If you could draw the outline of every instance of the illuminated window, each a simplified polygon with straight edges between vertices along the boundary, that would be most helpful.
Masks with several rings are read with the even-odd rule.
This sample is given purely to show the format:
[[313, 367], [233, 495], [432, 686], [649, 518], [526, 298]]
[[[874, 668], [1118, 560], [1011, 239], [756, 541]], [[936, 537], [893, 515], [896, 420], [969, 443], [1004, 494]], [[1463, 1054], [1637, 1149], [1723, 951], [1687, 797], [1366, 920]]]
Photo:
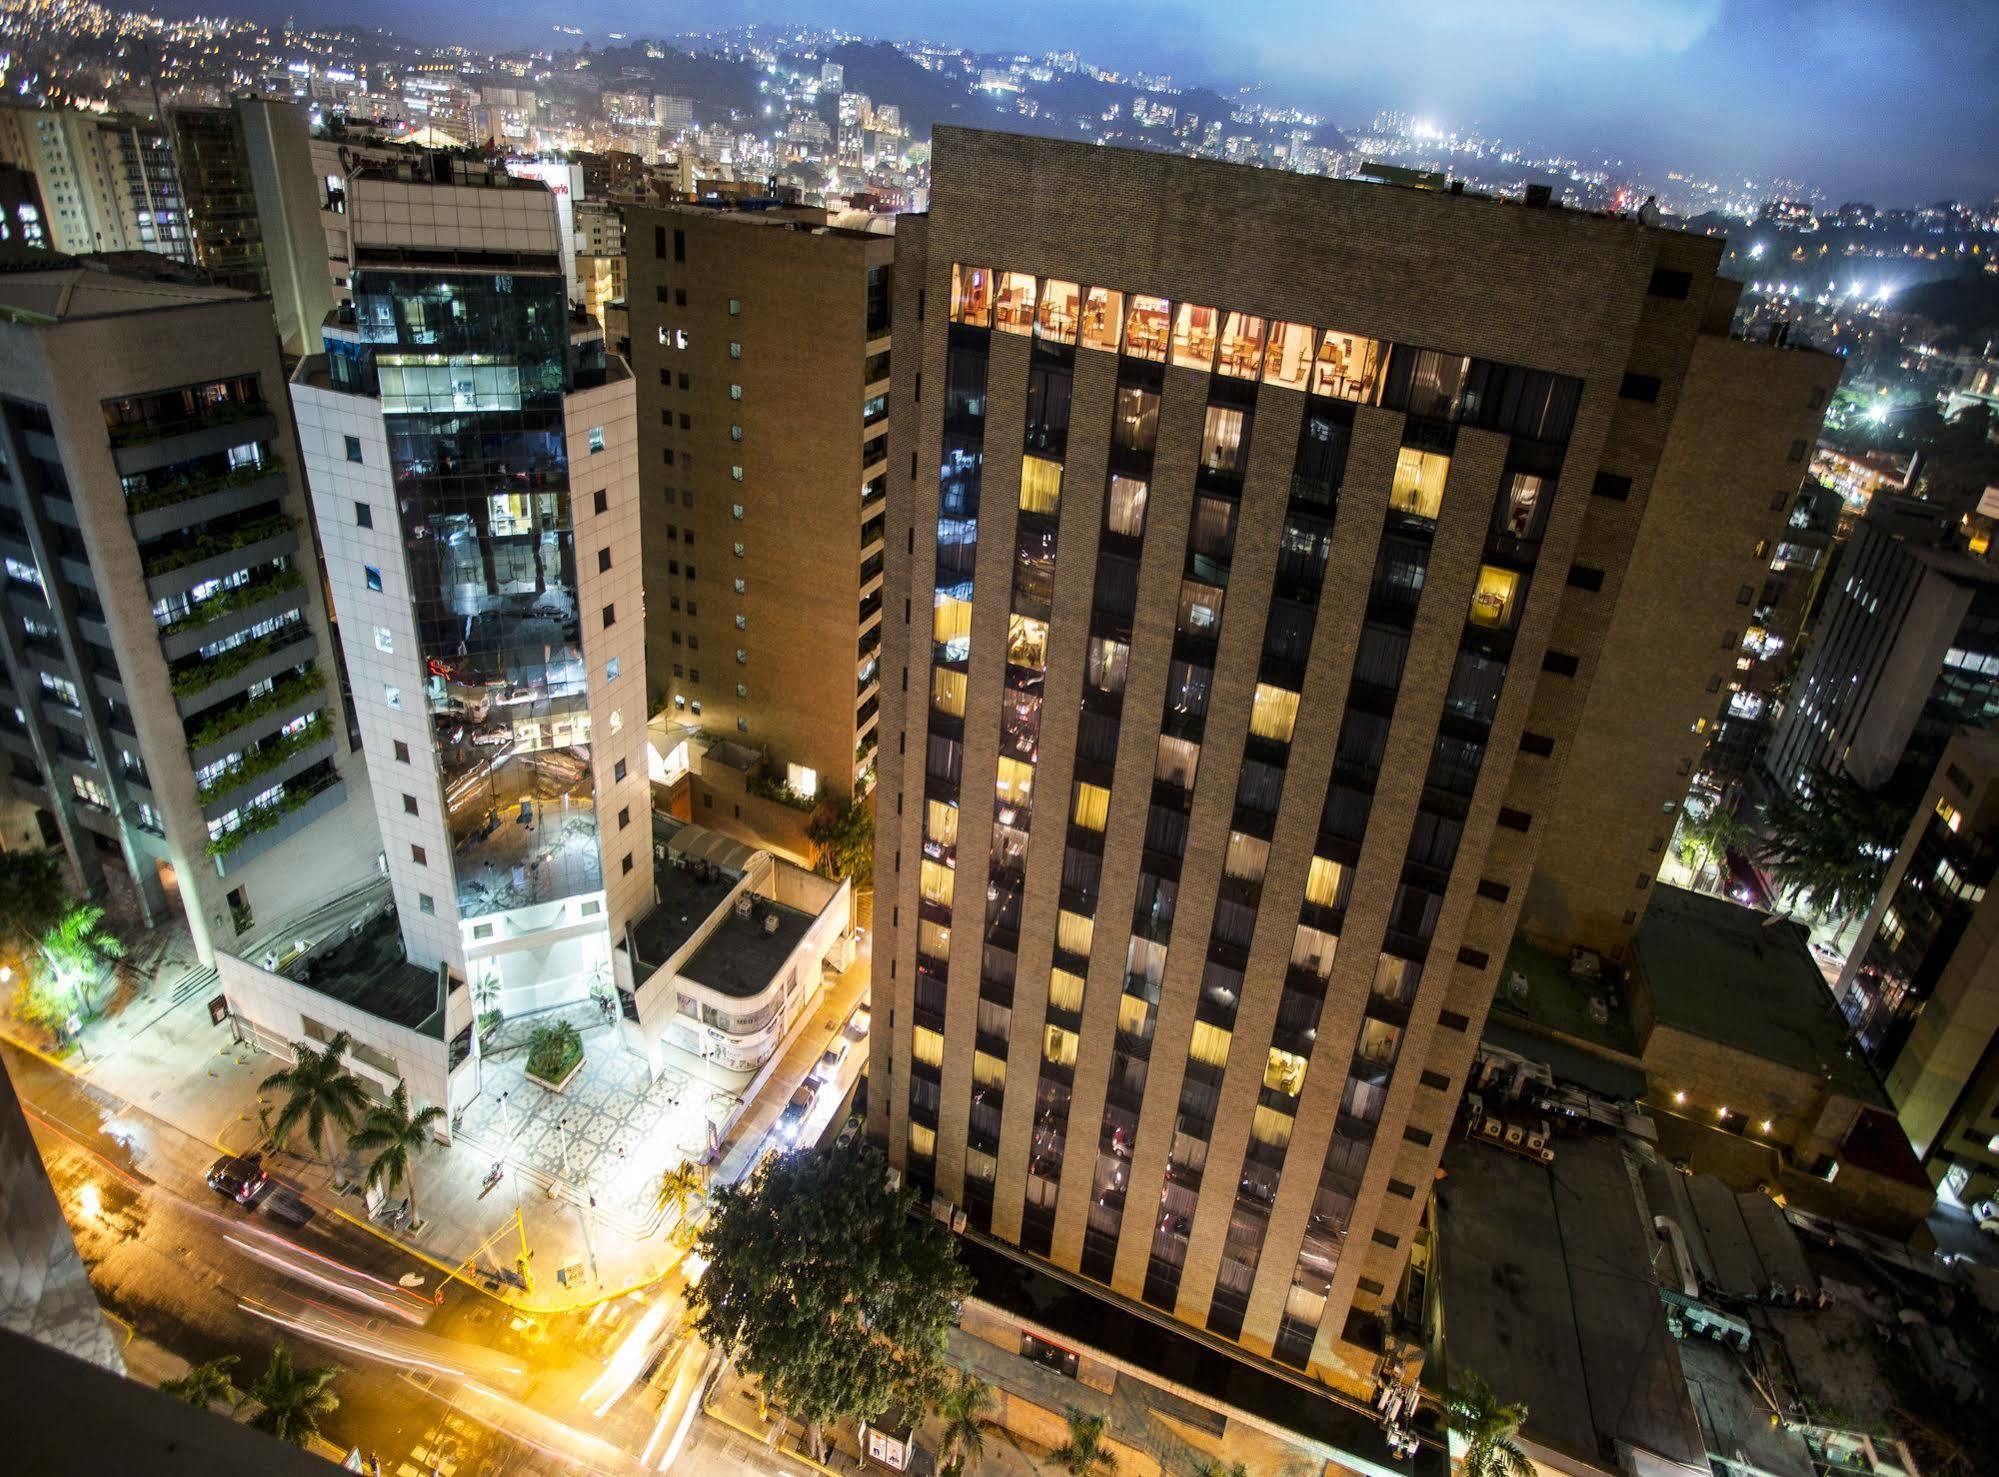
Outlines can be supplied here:
[[1272, 1148], [1281, 1149], [1288, 1145], [1295, 1122], [1293, 1116], [1259, 1104], [1254, 1114], [1250, 1134], [1260, 1143]]
[[912, 1030], [912, 1056], [914, 1060], [928, 1066], [941, 1067], [942, 1063], [944, 1038], [940, 1033], [921, 1025], [915, 1025]]
[[997, 760], [996, 794], [999, 804], [1024, 808], [1030, 804], [1034, 775], [1034, 764], [1003, 756]]
[[1113, 352], [1117, 352], [1123, 313], [1123, 296], [1120, 292], [1092, 286], [1083, 301], [1078, 341], [1082, 347]]
[[932, 667], [931, 703], [933, 710], [953, 717], [962, 718], [965, 712], [966, 674], [947, 667]]
[[1316, 855], [1311, 859], [1305, 890], [1305, 898], [1308, 903], [1323, 907], [1341, 906], [1348, 869], [1344, 864]]
[[1940, 796], [1936, 802], [1935, 811], [1950, 831], [1956, 834], [1962, 827], [1962, 814], [1948, 800]]
[[1145, 482], [1113, 473], [1110, 479], [1109, 501], [1105, 523], [1110, 532], [1128, 537], [1137, 538], [1143, 535], [1146, 502], [1148, 497], [1148, 486]]
[[952, 272], [950, 315], [952, 321], [982, 327], [990, 327], [992, 307], [992, 274], [990, 269], [953, 263]]
[[1372, 404], [1378, 381], [1380, 353], [1376, 340], [1346, 333], [1327, 331], [1321, 342], [1313, 379], [1313, 393], [1333, 398]]
[[1165, 363], [1170, 333], [1170, 305], [1165, 298], [1133, 293], [1126, 319], [1123, 352], [1133, 358], [1154, 362]]
[[1218, 637], [1224, 605], [1224, 590], [1187, 577], [1183, 581], [1176, 626], [1181, 633], [1213, 640]]
[[1484, 564], [1480, 569], [1472, 598], [1468, 619], [1474, 625], [1503, 629], [1512, 626], [1520, 593], [1521, 576], [1515, 572]]
[[1179, 306], [1172, 341], [1172, 361], [1175, 366], [1204, 371], [1212, 369], [1217, 344], [1220, 314], [1216, 309], [1182, 302]]
[[1224, 475], [1241, 475], [1245, 416], [1241, 409], [1210, 404], [1206, 410], [1200, 454], [1200, 466], [1208, 471]]
[[920, 893], [925, 901], [947, 907], [953, 903], [955, 872], [950, 866], [925, 858], [921, 863], [920, 874]]
[[1143, 1036], [1149, 1013], [1149, 1003], [1141, 997], [1126, 993], [1119, 996], [1117, 1029], [1133, 1036]]
[[1220, 344], [1219, 372], [1226, 376], [1255, 381], [1261, 372], [1266, 328], [1265, 320], [1231, 311], [1225, 318]]
[[1301, 1093], [1307, 1069], [1307, 1058], [1272, 1047], [1269, 1052], [1263, 1079], [1263, 1087], [1295, 1097]]
[[1129, 647], [1126, 643], [1108, 638], [1092, 636], [1086, 651], [1085, 681], [1093, 689], [1107, 693], [1118, 693], [1124, 690], [1128, 670]]
[[1059, 910], [1058, 914], [1057, 945], [1064, 952], [1085, 958], [1089, 955], [1093, 936], [1094, 919], [1066, 910]]
[[946, 661], [963, 661], [969, 656], [969, 640], [972, 622], [972, 606], [969, 600], [963, 600], [939, 593], [935, 598], [933, 617], [933, 639]]
[[1006, 1073], [1006, 1061], [983, 1051], [974, 1051], [973, 1072], [974, 1081], [979, 1087], [1004, 1089]]
[[1264, 360], [1263, 375], [1265, 383], [1295, 389], [1304, 389], [1311, 372], [1313, 359], [1313, 329], [1307, 325], [1282, 322], [1271, 324]]
[[1049, 1007], [1075, 1014], [1080, 1013], [1082, 1009], [1085, 982], [1082, 978], [1065, 970], [1056, 969], [1051, 972], [1048, 999]]
[[1308, 970], [1323, 980], [1329, 977], [1338, 946], [1337, 936], [1301, 923], [1294, 935], [1290, 964], [1294, 967]]
[[919, 918], [917, 940], [919, 953], [934, 960], [947, 961], [950, 957], [950, 927], [929, 919]]
[[1004, 331], [1022, 335], [1030, 334], [1033, 325], [1036, 293], [1036, 279], [1032, 274], [1012, 271], [1000, 273], [995, 326]]
[[1184, 738], [1162, 734], [1159, 740], [1155, 764], [1155, 780], [1175, 785], [1190, 792], [1194, 785], [1200, 752], [1200, 744]]
[[1249, 726], [1250, 732], [1258, 737], [1286, 743], [1291, 740], [1299, 702], [1299, 693], [1264, 683], [1259, 683], [1255, 689]]
[[1389, 502], [1392, 510], [1435, 521], [1439, 511], [1450, 460], [1447, 456], [1403, 446], [1399, 450]]
[[1074, 823], [1091, 831], [1102, 832], [1106, 829], [1110, 792], [1108, 788], [1080, 781], [1076, 783], [1071, 817]]
[[1033, 456], [1024, 456], [1022, 462], [1021, 482], [1019, 505], [1022, 510], [1052, 516], [1058, 514], [1062, 479], [1062, 467], [1060, 463]]
[[1010, 665], [1034, 671], [1045, 670], [1048, 627], [1047, 622], [1018, 614], [1009, 614], [1007, 660]]
[[923, 1123], [911, 1120], [908, 1125], [908, 1141], [910, 1152], [918, 1158], [929, 1158], [934, 1156], [935, 1142], [935, 1131]]
[[935, 800], [927, 800], [926, 805], [925, 828], [926, 841], [944, 849], [954, 849], [956, 844], [960, 812], [957, 806]]
[[1498, 512], [1500, 530], [1514, 537], [1529, 537], [1537, 531], [1539, 526], [1538, 516], [1543, 504], [1544, 478], [1524, 473], [1513, 473], [1502, 492]]
[[1188, 1055], [1190, 1061], [1217, 1068], [1226, 1067], [1231, 1037], [1230, 1031], [1211, 1022], [1195, 1020]]
[[1075, 1033], [1050, 1023], [1044, 1027], [1044, 1058], [1048, 1063], [1061, 1067], [1074, 1068], [1080, 1039]]
[[1078, 284], [1051, 279], [1044, 284], [1036, 318], [1036, 335], [1064, 345], [1077, 343], [1080, 290]]
[[1906, 934], [1906, 928], [1896, 909], [1892, 905], [1884, 911], [1878, 930], [1881, 941], [1890, 949], [1899, 946]]

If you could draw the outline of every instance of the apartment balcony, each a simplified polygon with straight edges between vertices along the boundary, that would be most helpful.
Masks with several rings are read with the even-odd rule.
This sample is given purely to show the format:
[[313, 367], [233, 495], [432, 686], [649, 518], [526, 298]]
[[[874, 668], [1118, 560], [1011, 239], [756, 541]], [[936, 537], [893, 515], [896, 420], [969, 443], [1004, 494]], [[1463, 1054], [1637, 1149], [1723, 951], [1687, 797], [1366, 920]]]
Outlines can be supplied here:
[[278, 432], [277, 418], [267, 408], [232, 405], [214, 408], [209, 414], [199, 418], [166, 422], [143, 422], [115, 428], [110, 432], [115, 466], [121, 476], [132, 476], [253, 442], [274, 440]]
[[135, 537], [143, 543], [181, 529], [238, 515], [250, 508], [282, 499], [288, 488], [281, 461], [273, 458], [261, 468], [207, 478], [189, 479], [128, 499], [129, 516]]
[[198, 769], [275, 732], [294, 719], [324, 705], [324, 676], [315, 669], [282, 684], [255, 701], [188, 725], [188, 751], [191, 765]]
[[293, 626], [172, 674], [177, 708], [183, 718], [213, 704], [230, 693], [241, 691], [310, 661], [317, 651], [315, 638], [307, 624], [300, 620]]
[[148, 596], [153, 601], [186, 593], [202, 583], [295, 554], [300, 548], [296, 524], [289, 516], [243, 525], [204, 537], [195, 544], [145, 557]]
[[296, 570], [286, 570], [277, 575], [258, 580], [202, 603], [187, 615], [160, 630], [160, 647], [169, 662], [180, 660], [207, 645], [292, 611], [304, 608], [303, 578]]
[[298, 734], [250, 755], [241, 767], [202, 788], [201, 801], [205, 818], [215, 819], [260, 791], [287, 780], [322, 761], [334, 757], [335, 738], [323, 716]]
[[247, 836], [226, 853], [213, 858], [218, 874], [226, 878], [240, 871], [254, 860], [305, 829], [314, 821], [338, 808], [346, 798], [345, 783], [336, 777], [298, 799], [289, 794], [279, 808], [281, 812], [269, 825]]

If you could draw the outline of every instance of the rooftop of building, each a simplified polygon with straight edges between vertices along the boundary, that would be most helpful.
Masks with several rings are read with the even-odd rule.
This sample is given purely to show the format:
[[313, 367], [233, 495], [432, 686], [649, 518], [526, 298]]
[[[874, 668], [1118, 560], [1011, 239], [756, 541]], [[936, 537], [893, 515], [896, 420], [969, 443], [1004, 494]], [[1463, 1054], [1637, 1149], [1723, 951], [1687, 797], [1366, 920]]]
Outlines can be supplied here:
[[1501, 1400], [1528, 1405], [1527, 1438], [1591, 1466], [1618, 1472], [1617, 1442], [1693, 1468], [1703, 1464], [1705, 1445], [1651, 1272], [1651, 1228], [1643, 1221], [1618, 1139], [1612, 1137], [1559, 1138], [1553, 1164], [1541, 1164], [1485, 1144], [1459, 1141], [1446, 1150], [1437, 1198], [1443, 1330], [1449, 1370], [1480, 1372]]
[[636, 950], [635, 969], [640, 978], [666, 964], [724, 904], [744, 874], [708, 861], [689, 859], [671, 851], [655, 864], [656, 904], [630, 928]]
[[1604, 966], [1608, 974], [1592, 979], [1576, 974], [1569, 959], [1517, 936], [1510, 947], [1494, 998], [1491, 1021], [1500, 1025], [1519, 1025], [1538, 1034], [1553, 1033], [1635, 1061], [1641, 1047], [1623, 995], [1623, 984], [1613, 966]]
[[766, 988], [814, 923], [812, 915], [767, 898], [750, 894], [748, 914], [734, 909], [681, 967], [680, 974], [692, 982], [734, 998], [750, 998]]
[[411, 963], [406, 954], [393, 906], [378, 908], [327, 944], [282, 971], [287, 977], [317, 992], [396, 1025], [441, 1039], [444, 1032], [438, 969]]
[[0, 318], [45, 324], [103, 318], [213, 303], [249, 301], [250, 294], [206, 282], [197, 271], [163, 256], [134, 252], [70, 256], [48, 250], [0, 250]]
[[1658, 883], [1633, 942], [1634, 968], [1644, 978], [1656, 1023], [1801, 1072], [1827, 1076], [1835, 1089], [1873, 1106], [1889, 1106], [1872, 1072], [1850, 1053], [1846, 1025], [1807, 946], [1807, 931], [1797, 923], [1698, 892]]

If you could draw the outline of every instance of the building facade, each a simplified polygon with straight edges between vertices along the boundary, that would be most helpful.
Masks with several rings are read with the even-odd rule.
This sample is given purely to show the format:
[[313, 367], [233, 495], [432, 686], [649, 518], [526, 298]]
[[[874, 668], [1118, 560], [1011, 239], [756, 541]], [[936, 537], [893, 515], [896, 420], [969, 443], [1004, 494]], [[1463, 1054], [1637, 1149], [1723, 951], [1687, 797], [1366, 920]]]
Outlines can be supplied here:
[[1886, 496], [1875, 498], [1849, 538], [1764, 761], [1776, 783], [1796, 789], [1808, 785], [1820, 769], [1843, 770], [1869, 789], [1892, 786], [1912, 799], [1928, 780], [1951, 733], [1962, 724], [1981, 725], [1999, 717], [1999, 570], [1945, 544], [1928, 505]]
[[[1371, 1381], [1379, 1322], [1400, 1284], [1451, 1117], [1575, 739], [1674, 425], [1727, 322], [1712, 241], [1556, 210], [943, 128], [936, 130], [931, 214], [898, 223], [896, 405], [889, 469], [888, 611], [878, 816], [870, 1124], [901, 1172], [985, 1232], [1258, 1356], [1355, 1388]], [[1799, 401], [1808, 389], [1779, 368], [1754, 393]]]
[[265, 303], [230, 290], [188, 284], [158, 271], [54, 260], [48, 268], [0, 275], [0, 442], [6, 468], [0, 527], [9, 604], [0, 651], [10, 692], [0, 706], [0, 740], [9, 752], [14, 790], [42, 810], [44, 835], [64, 849], [86, 891], [100, 895], [110, 877], [129, 877], [141, 915], [153, 923], [177, 900], [203, 956], [312, 895], [368, 875], [377, 851], [366, 801], [349, 802], [362, 766], [350, 753], [302, 481], [290, 454], [292, 426]]
[[1987, 898], [1999, 860], [1999, 735], [1963, 730], [1951, 738], [1836, 986], [1838, 999], [1858, 1047], [1879, 1072], [1911, 1144], [1940, 1190], [1968, 1205], [1999, 1193], [1999, 897]]
[[154, 120], [116, 114], [106, 115], [0, 105], [0, 160], [31, 170], [37, 176], [47, 213], [51, 246], [67, 254], [148, 250], [186, 263], [194, 260], [169, 133]]
[[622, 361], [605, 353], [599, 327], [569, 309], [553, 201], [545, 187], [479, 164], [445, 158], [357, 172], [347, 185], [353, 311], [328, 320], [325, 355], [302, 362], [292, 392], [407, 959], [445, 969], [509, 1013], [581, 997], [610, 982], [610, 942], [652, 899], [650, 818], [644, 745], [645, 687], [631, 381]]
[[[629, 316], [639, 413], [649, 682], [654, 701], [721, 738], [764, 751], [767, 775], [803, 799], [822, 794], [840, 801], [873, 783], [889, 436], [890, 276], [894, 244], [888, 236], [826, 227], [823, 212], [630, 208]], [[694, 821], [721, 825], [707, 809], [696, 808]]]

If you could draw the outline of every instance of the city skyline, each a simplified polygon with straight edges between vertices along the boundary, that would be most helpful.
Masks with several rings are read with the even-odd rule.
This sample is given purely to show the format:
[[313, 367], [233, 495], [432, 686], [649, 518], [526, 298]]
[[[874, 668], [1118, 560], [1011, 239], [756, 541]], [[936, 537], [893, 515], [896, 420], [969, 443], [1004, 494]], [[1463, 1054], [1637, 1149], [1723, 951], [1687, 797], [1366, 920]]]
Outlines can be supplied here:
[[[1107, 8], [1028, 4], [995, 21], [921, 0], [855, 9], [823, 0], [768, 6], [753, 0], [640, 9], [621, 0], [589, 0], [554, 17], [581, 34], [559, 32], [545, 9], [504, 2], [441, 11], [452, 34], [408, 38], [429, 42], [569, 50], [581, 41], [695, 38], [743, 25], [844, 28], [871, 39], [924, 42], [997, 54], [1077, 51], [1102, 67], [1174, 73], [1184, 85], [1260, 89], [1258, 100], [1320, 111], [1333, 126], [1355, 127], [1382, 108], [1430, 116], [1441, 128], [1529, 136], [1541, 147], [1626, 160], [1645, 169], [1802, 178], [1840, 198], [1877, 198], [1907, 205], [1949, 196], [1986, 199], [1999, 185], [1987, 161], [1999, 151], [1999, 94], [1981, 76], [1999, 45], [1999, 12], [1974, 15], [1949, 0], [1901, 0], [1888, 15], [1847, 0], [1806, 12], [1781, 0], [1622, 0], [1579, 10], [1542, 0], [1520, 0], [1497, 11], [1458, 0], [1427, 0], [1386, 13], [1329, 15], [1294, 0], [1258, 0], [1220, 15], [1177, 4], [1140, 29]], [[330, 24], [408, 28], [409, 12], [376, 0], [347, 0], [317, 15]], [[1920, 92], [1929, 108], [1889, 110], [1850, 105], [1871, 90], [1894, 99]], [[294, 15], [288, 5], [248, 0], [235, 13], [277, 24]]]

